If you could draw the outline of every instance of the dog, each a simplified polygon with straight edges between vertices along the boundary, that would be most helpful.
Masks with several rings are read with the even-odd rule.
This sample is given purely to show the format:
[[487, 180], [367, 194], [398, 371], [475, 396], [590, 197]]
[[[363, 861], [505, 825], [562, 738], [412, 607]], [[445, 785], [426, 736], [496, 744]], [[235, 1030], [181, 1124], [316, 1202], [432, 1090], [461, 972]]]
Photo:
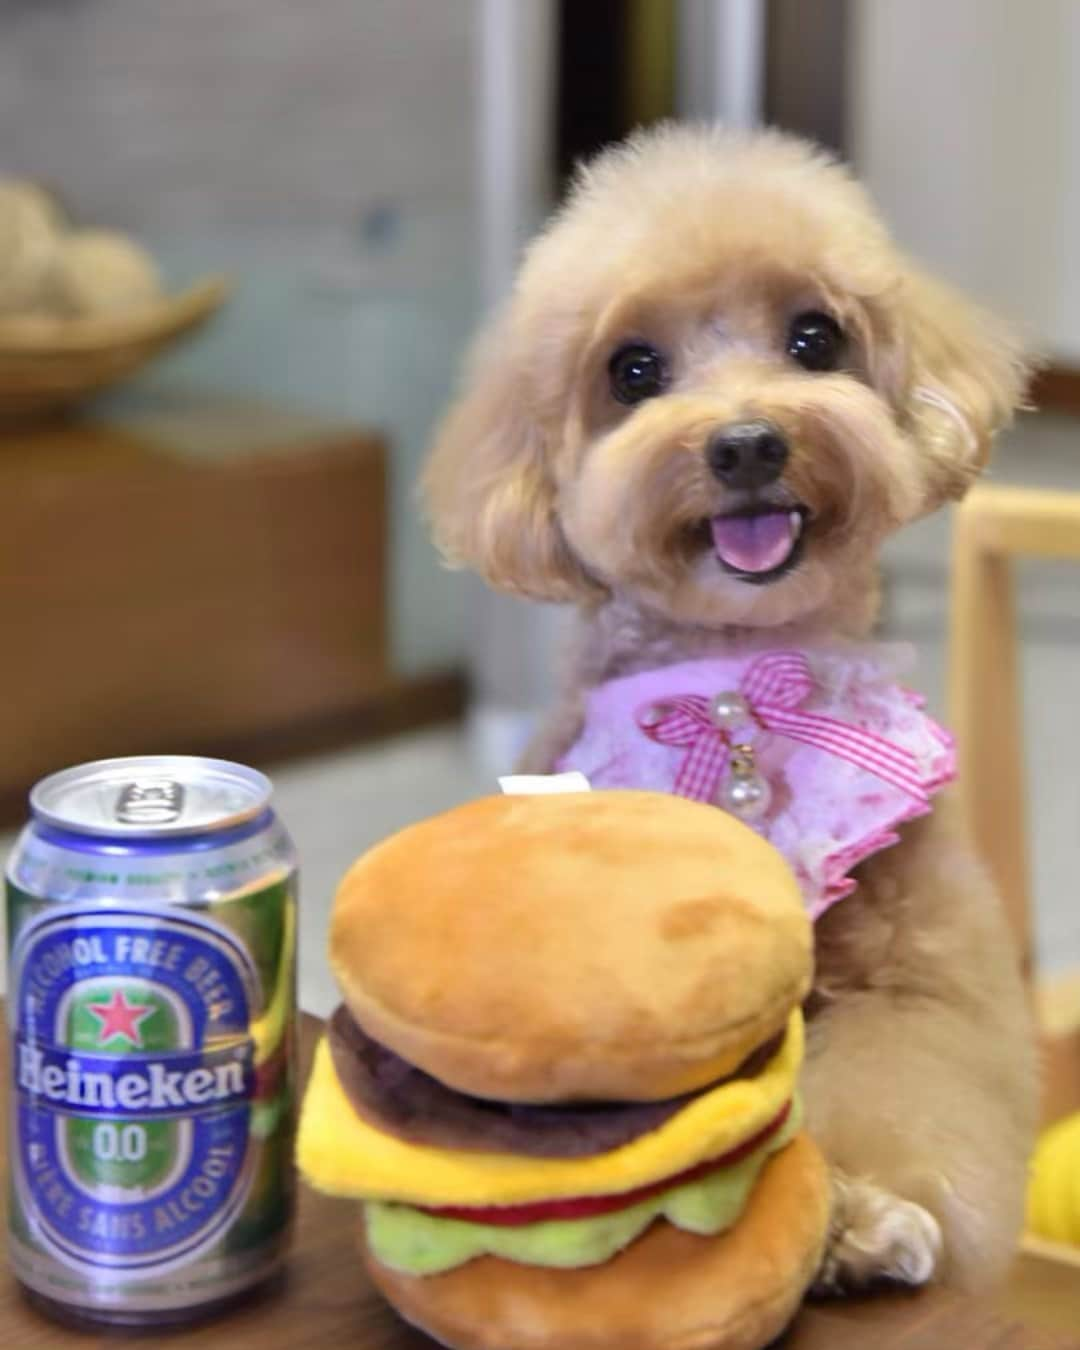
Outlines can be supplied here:
[[[462, 394], [437, 434], [422, 484], [437, 543], [452, 566], [470, 566], [501, 590], [578, 607], [577, 633], [560, 697], [521, 768], [550, 773], [581, 733], [589, 692], [617, 677], [752, 646], [772, 650], [866, 639], [879, 608], [878, 551], [891, 531], [965, 493], [1022, 396], [1026, 372], [1017, 342], [1001, 323], [915, 266], [893, 243], [859, 183], [825, 152], [785, 134], [667, 125], [639, 134], [582, 168], [564, 206], [528, 251], [509, 302], [476, 344]], [[854, 868], [855, 891], [818, 918], [804, 1088], [808, 1124], [832, 1166], [835, 1215], [818, 1289], [842, 1291], [888, 1282], [980, 1288], [1000, 1275], [1016, 1246], [1035, 1119], [1036, 1073], [1026, 1001], [1001, 906], [973, 852], [948, 792], [929, 813], [902, 826], [899, 841]]]

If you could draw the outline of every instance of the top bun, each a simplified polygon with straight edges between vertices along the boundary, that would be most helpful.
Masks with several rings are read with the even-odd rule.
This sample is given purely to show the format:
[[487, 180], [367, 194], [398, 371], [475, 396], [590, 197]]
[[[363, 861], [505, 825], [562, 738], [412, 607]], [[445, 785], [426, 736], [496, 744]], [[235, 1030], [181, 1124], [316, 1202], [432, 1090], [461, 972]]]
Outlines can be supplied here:
[[350, 1011], [368, 1034], [457, 1091], [502, 1101], [657, 1100], [700, 1088], [734, 1071], [748, 1054], [780, 1031], [810, 985], [811, 932], [796, 881], [780, 854], [747, 826], [719, 809], [663, 794], [630, 790], [483, 798], [406, 829], [374, 848], [351, 867], [338, 890], [331, 923], [329, 959]]

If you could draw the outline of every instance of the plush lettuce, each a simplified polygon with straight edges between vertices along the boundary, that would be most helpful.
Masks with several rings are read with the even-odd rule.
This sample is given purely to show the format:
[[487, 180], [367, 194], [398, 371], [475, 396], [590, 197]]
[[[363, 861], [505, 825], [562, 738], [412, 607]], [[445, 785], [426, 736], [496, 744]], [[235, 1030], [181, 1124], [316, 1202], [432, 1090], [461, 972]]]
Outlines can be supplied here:
[[680, 1228], [702, 1236], [718, 1234], [737, 1222], [767, 1157], [788, 1143], [798, 1130], [801, 1116], [797, 1102], [781, 1130], [740, 1162], [620, 1210], [588, 1218], [546, 1221], [514, 1227], [484, 1224], [436, 1216], [410, 1206], [385, 1202], [365, 1203], [367, 1240], [372, 1253], [383, 1264], [409, 1275], [430, 1275], [445, 1271], [487, 1254], [523, 1264], [570, 1269], [603, 1263], [632, 1242], [656, 1219], [662, 1217]]

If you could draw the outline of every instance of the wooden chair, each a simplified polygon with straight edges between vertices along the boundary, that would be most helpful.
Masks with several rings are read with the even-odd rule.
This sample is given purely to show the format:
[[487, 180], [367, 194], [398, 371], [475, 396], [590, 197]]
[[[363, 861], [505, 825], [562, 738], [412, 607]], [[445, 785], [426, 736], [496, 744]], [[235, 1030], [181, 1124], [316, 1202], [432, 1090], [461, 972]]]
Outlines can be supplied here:
[[[975, 842], [992, 873], [1006, 907], [1036, 1008], [1044, 1044], [1044, 1124], [1080, 1109], [1080, 970], [1052, 980], [1039, 979], [1034, 959], [1026, 818], [1025, 773], [1012, 564], [1018, 557], [1080, 560], [1080, 494], [1001, 486], [975, 488], [958, 511], [954, 530], [949, 701], [951, 722], [958, 740], [961, 795]], [[1035, 755], [1053, 754], [1053, 746], [1035, 747]], [[1076, 891], [1080, 890], [1080, 858]]]

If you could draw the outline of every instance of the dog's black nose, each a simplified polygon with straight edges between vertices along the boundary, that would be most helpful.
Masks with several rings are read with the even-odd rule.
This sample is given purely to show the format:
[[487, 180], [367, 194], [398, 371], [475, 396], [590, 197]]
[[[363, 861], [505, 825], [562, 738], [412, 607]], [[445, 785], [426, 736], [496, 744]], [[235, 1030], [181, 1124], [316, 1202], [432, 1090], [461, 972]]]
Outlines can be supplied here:
[[763, 487], [779, 478], [788, 458], [788, 445], [779, 430], [767, 421], [758, 420], [725, 426], [707, 445], [706, 457], [710, 470], [728, 488], [749, 490]]

